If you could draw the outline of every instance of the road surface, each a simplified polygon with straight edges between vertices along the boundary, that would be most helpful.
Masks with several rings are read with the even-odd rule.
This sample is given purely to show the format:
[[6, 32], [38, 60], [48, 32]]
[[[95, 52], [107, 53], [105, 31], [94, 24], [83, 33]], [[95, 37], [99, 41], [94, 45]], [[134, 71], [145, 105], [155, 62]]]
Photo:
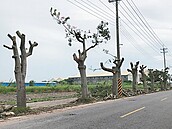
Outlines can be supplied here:
[[70, 108], [53, 111], [52, 113], [46, 113], [38, 115], [24, 116], [17, 118], [13, 118], [4, 122], [0, 122], [0, 129], [172, 129], [172, 91], [165, 91], [163, 92], [155, 93], [126, 98], [91, 104]]

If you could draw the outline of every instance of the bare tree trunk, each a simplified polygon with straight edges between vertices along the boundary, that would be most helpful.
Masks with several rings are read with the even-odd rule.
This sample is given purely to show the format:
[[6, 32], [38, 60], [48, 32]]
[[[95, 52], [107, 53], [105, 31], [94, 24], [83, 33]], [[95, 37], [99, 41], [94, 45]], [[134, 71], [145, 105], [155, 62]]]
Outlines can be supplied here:
[[86, 66], [84, 65], [79, 65], [78, 68], [80, 73], [81, 79], [81, 86], [82, 94], [82, 98], [87, 98], [88, 96], [88, 90], [87, 83], [86, 70]]
[[146, 80], [146, 75], [144, 71], [144, 70], [147, 66], [142, 65], [141, 67], [140, 65], [140, 69], [139, 72], [141, 73], [142, 77], [142, 79], [141, 79], [143, 83], [144, 91], [146, 93], [148, 93], [148, 90]]
[[115, 73], [113, 74], [112, 87], [111, 86], [112, 93], [112, 97], [117, 96], [118, 95], [117, 84], [117, 74]]
[[160, 84], [161, 90], [164, 90], [164, 85], [163, 81], [160, 81]]
[[15, 71], [14, 69], [15, 76], [17, 87], [17, 107], [26, 107], [26, 96], [25, 83], [26, 71], [27, 63], [26, 58], [31, 55], [32, 55], [33, 50], [33, 46], [34, 47], [38, 45], [35, 41], [32, 45], [31, 41], [29, 41], [30, 47], [28, 52], [26, 52], [25, 43], [25, 35], [20, 33], [19, 31], [16, 32], [17, 36], [21, 39], [20, 47], [21, 55], [19, 55], [18, 49], [17, 47], [16, 38], [15, 36], [11, 36], [9, 33], [8, 36], [12, 41], [13, 43], [12, 47], [11, 47], [4, 45], [4, 47], [9, 48], [7, 49], [13, 50], [13, 54], [12, 58], [14, 58], [15, 62]]
[[[17, 107], [26, 107], [26, 93], [25, 86], [25, 82], [26, 81], [22, 80], [18, 83], [17, 84]], [[24, 81], [24, 82], [23, 83], [23, 81]]]
[[112, 89], [112, 93], [113, 97], [116, 96], [118, 96], [118, 76], [117, 78], [118, 74], [117, 72], [113, 74], [113, 80]]
[[84, 99], [88, 97], [88, 90], [87, 83], [86, 70], [86, 66], [84, 64], [85, 60], [87, 56], [86, 55], [85, 46], [84, 41], [83, 45], [84, 43], [83, 48], [84, 50], [83, 51], [85, 52], [81, 53], [79, 49], [78, 51], [79, 55], [78, 58], [74, 52], [73, 57], [73, 59], [77, 62], [79, 71], [80, 72], [81, 82], [81, 86], [82, 98]]
[[149, 71], [149, 75], [151, 82], [151, 91], [154, 91], [155, 79], [155, 74], [154, 76], [155, 72], [154, 74], [153, 69], [148, 69]]
[[133, 75], [133, 80], [132, 84], [133, 92], [136, 92], [137, 90], [137, 74], [135, 72]]
[[137, 74], [138, 70], [139, 61], [135, 63], [137, 64], [133, 65], [132, 61], [130, 64], [131, 66], [131, 70], [129, 69], [127, 69], [127, 71], [132, 73], [133, 80], [132, 84], [133, 92], [135, 92], [136, 94], [137, 90], [137, 76], [138, 72]]
[[145, 75], [143, 75], [143, 82], [144, 92], [147, 93], [148, 93], [148, 90], [146, 80]]
[[109, 72], [113, 73], [112, 88], [111, 86], [112, 92], [112, 97], [114, 98], [115, 95], [118, 99], [118, 74], [120, 67], [121, 67], [124, 60], [124, 58], [122, 58], [119, 62], [118, 60], [118, 64], [116, 60], [113, 62], [116, 66], [113, 66], [111, 69], [109, 68], [104, 67], [103, 63], [101, 61], [100, 65], [103, 70]]
[[154, 78], [151, 78], [151, 91], [154, 91], [154, 84], [155, 86], [154, 82], [155, 84]]

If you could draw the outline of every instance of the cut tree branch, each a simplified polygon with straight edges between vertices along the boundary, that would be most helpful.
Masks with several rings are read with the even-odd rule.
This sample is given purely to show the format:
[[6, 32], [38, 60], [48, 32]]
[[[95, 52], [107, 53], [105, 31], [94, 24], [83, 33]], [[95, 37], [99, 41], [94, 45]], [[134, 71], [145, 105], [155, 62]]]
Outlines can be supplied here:
[[114, 73], [113, 69], [108, 68], [104, 67], [103, 63], [101, 61], [100, 65], [103, 70], [109, 72]]
[[79, 62], [79, 60], [76, 54], [74, 52], [73, 57], [73, 58], [78, 64]]
[[12, 49], [14, 48], [12, 47], [10, 47], [6, 45], [3, 45], [3, 47], [4, 47], [11, 50]]
[[10, 34], [7, 35], [13, 42], [16, 41], [16, 37], [15, 36], [11, 36]]
[[127, 71], [132, 73], [132, 70], [128, 69], [127, 70]]
[[16, 31], [16, 35], [17, 34], [19, 38], [22, 38], [22, 34], [18, 31]]
[[35, 42], [32, 44], [30, 40], [29, 42], [30, 46], [29, 51], [27, 54], [27, 57], [31, 55], [32, 55], [33, 51], [33, 48], [37, 46], [39, 44]]

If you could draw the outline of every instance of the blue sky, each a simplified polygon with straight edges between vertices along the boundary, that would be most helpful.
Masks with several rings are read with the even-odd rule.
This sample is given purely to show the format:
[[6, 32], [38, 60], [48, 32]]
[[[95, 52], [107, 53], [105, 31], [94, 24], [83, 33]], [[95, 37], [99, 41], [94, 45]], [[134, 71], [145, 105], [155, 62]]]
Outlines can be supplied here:
[[[17, 0], [13, 1], [9, 0], [1, 1], [0, 8], [0, 14], [1, 18], [0, 23], [0, 46], [1, 56], [0, 54], [1, 63], [0, 72], [1, 70], [0, 81], [5, 81], [14, 80], [14, 61], [11, 57], [13, 52], [4, 48], [2, 44], [11, 45], [11, 41], [6, 34], [17, 35], [14, 33], [18, 30], [26, 35], [26, 40], [36, 41], [40, 44], [34, 50], [33, 55], [28, 58], [27, 76], [25, 81], [33, 80], [38, 81], [48, 80], [61, 77], [64, 78], [78, 74], [77, 63], [73, 60], [72, 55], [80, 48], [80, 44], [74, 43], [72, 47], [68, 46], [67, 38], [66, 40], [64, 28], [56, 23], [50, 15], [50, 7], [53, 7], [60, 11], [62, 16], [70, 16], [70, 24], [78, 27], [84, 30], [90, 30], [95, 33], [95, 29], [102, 19], [109, 22], [107, 19], [100, 16], [99, 12], [94, 14], [102, 18], [98, 18], [83, 10], [74, 5], [75, 4], [83, 8], [81, 4], [77, 3], [78, 0], [30, 0]], [[172, 15], [169, 14], [172, 12], [172, 1], [168, 0], [160, 1], [162, 0], [133, 0], [151, 27], [168, 49], [167, 58], [167, 67], [172, 65], [171, 57], [172, 47], [171, 40], [172, 42]], [[141, 65], [147, 65], [148, 68], [159, 69], [163, 69], [163, 58], [161, 53], [156, 52], [140, 39], [132, 32], [130, 33], [135, 39], [137, 43], [130, 43], [125, 36], [125, 32], [121, 32], [120, 37], [121, 45], [121, 57], [126, 58], [121, 70], [124, 72], [130, 67], [129, 63], [138, 61], [139, 59]], [[107, 49], [112, 54], [116, 54], [115, 31], [115, 27], [113, 22], [115, 18], [115, 14], [107, 8], [115, 10], [113, 3], [108, 3], [107, 0], [95, 0], [94, 4], [110, 15], [114, 18], [109, 26], [112, 38], [108, 43], [99, 45], [93, 50], [89, 52], [86, 62], [88, 74], [100, 73], [104, 72], [100, 70], [94, 72], [90, 69], [98, 69], [100, 62], [105, 62], [112, 57], [103, 53], [103, 49]], [[120, 28], [124, 31], [126, 27], [123, 22], [120, 21]], [[84, 2], [90, 4], [89, 0], [81, 0], [80, 3], [84, 4]], [[120, 18], [129, 24], [125, 18], [120, 14]], [[107, 62], [106, 66], [110, 67], [113, 65]], [[102, 2], [108, 6], [106, 8], [101, 2]], [[154, 43], [154, 45], [160, 48], [158, 44]], [[121, 6], [118, 7], [122, 12]], [[124, 6], [122, 2], [119, 3]]]

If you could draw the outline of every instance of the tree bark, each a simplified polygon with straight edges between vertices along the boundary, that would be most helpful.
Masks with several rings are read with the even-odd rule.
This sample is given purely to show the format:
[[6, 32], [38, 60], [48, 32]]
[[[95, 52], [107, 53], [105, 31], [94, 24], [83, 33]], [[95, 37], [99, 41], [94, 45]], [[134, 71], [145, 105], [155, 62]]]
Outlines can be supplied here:
[[80, 73], [81, 79], [81, 85], [82, 95], [83, 100], [84, 99], [88, 97], [88, 90], [87, 83], [86, 70], [86, 65], [85, 67], [84, 63], [83, 61], [83, 65], [79, 65], [78, 68]]
[[133, 92], [137, 92], [137, 73], [133, 73], [133, 83], [132, 81]]
[[154, 87], [155, 83], [154, 85], [155, 81], [154, 78], [151, 78], [151, 91], [154, 91]]
[[143, 86], [145, 94], [146, 93], [148, 93], [148, 90], [146, 80], [146, 76], [144, 70], [147, 66], [142, 65], [141, 67], [140, 65], [140, 69], [139, 72], [141, 73], [142, 77]]
[[154, 74], [153, 69], [148, 69], [149, 71], [149, 75], [151, 82], [151, 91], [154, 91], [155, 79], [155, 74], [154, 76], [155, 72]]
[[113, 75], [113, 79], [112, 90], [112, 96], [115, 97], [113, 96], [118, 96], [118, 73], [116, 71]]

